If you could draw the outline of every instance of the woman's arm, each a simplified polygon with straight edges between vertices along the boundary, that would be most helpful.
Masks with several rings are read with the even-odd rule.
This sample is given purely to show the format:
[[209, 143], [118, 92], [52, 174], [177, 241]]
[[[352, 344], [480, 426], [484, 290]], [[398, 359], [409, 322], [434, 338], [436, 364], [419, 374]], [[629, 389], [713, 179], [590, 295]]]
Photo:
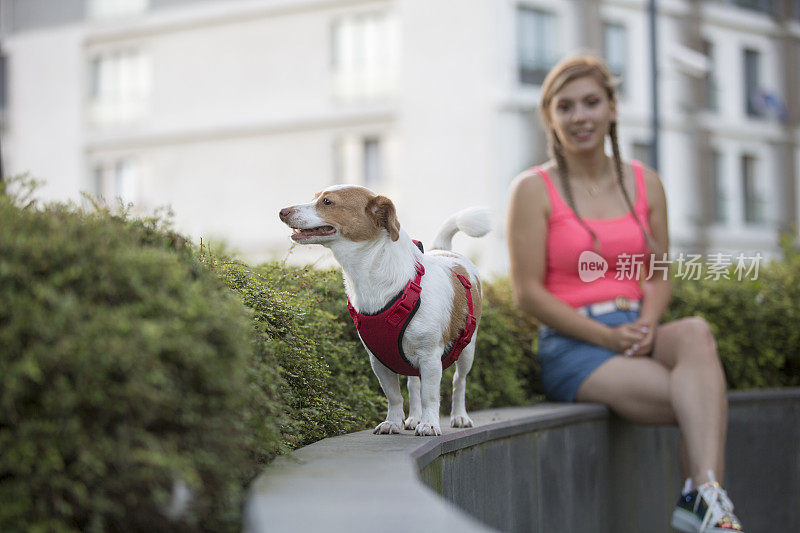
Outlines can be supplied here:
[[[646, 327], [648, 331], [646, 336], [633, 351], [633, 355], [647, 355], [652, 349], [652, 343], [655, 326], [659, 323], [670, 302], [672, 291], [669, 273], [661, 271], [655, 268], [652, 276], [642, 281], [643, 299], [639, 317], [635, 324]], [[645, 168], [645, 175], [648, 201], [650, 208], [648, 215], [648, 221], [656, 249], [649, 260], [663, 261], [659, 266], [668, 267], [669, 236], [668, 232], [666, 199], [662, 183], [657, 173], [649, 168]]]

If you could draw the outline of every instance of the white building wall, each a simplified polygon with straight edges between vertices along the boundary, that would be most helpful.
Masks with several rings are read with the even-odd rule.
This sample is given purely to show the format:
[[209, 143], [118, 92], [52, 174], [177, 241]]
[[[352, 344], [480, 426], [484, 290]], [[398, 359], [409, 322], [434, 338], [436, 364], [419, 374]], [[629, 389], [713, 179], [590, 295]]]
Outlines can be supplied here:
[[[494, 4], [480, 0], [453, 0], [434, 2], [407, 0], [399, 3], [399, 15], [403, 25], [403, 62], [398, 104], [398, 128], [403, 153], [398, 171], [403, 184], [397, 197], [400, 220], [413, 235], [432, 240], [437, 226], [452, 212], [474, 205], [485, 205], [495, 210], [495, 227], [502, 228], [503, 214], [500, 209], [506, 193], [506, 184], [498, 181], [496, 156], [498, 128], [494, 106], [497, 99], [496, 66], [500, 47], [498, 31], [494, 23], [499, 18]], [[461, 236], [455, 238], [454, 247], [479, 261], [485, 269], [504, 268], [504, 260], [489, 252], [493, 243], [500, 243], [502, 234], [496, 231], [490, 237], [477, 241]], [[433, 19], [443, 24], [430, 24]]]
[[[141, 166], [139, 209], [147, 211], [162, 205], [172, 205], [178, 227], [195, 238], [223, 240], [250, 257], [264, 258], [277, 252], [285, 256], [290, 243], [287, 228], [276, 218], [279, 209], [290, 203], [308, 201], [315, 192], [335, 182], [333, 149], [338, 140], [357, 134], [377, 134], [385, 139], [385, 163], [391, 168], [396, 153], [392, 114], [385, 105], [345, 106], [334, 102], [330, 66], [331, 24], [340, 15], [385, 10], [387, 2], [366, 2], [355, 7], [283, 12], [262, 11], [248, 17], [202, 20], [176, 28], [158, 16], [127, 31], [124, 38], [102, 26], [88, 34], [87, 56], [118, 49], [138, 49], [149, 55], [152, 63], [154, 86], [148, 114], [136, 123], [114, 127], [90, 127], [87, 139], [88, 163], [132, 156]], [[316, 260], [319, 255], [299, 250], [297, 260]], [[92, 177], [89, 172], [84, 187], [91, 188]]]
[[83, 110], [81, 105], [82, 77], [84, 62], [80, 47], [81, 30], [76, 27], [62, 27], [55, 29], [27, 32], [5, 42], [3, 46], [8, 58], [8, 103], [7, 124], [3, 154], [5, 170], [10, 175], [28, 172], [34, 178], [45, 182], [39, 193], [42, 198], [63, 200], [77, 196], [84, 175], [82, 146]]
[[[240, 0], [185, 4], [136, 16], [9, 34], [3, 43], [10, 59], [9, 123], [4, 138], [4, 154], [9, 172], [29, 171], [48, 182], [41, 194], [48, 198], [77, 198], [79, 191], [95, 188], [94, 168], [126, 160], [136, 163], [138, 208], [146, 212], [165, 204], [173, 207], [177, 228], [197, 239], [223, 239], [250, 258], [287, 257], [289, 233], [276, 216], [282, 206], [308, 200], [315, 192], [337, 181], [362, 181], [364, 139], [380, 138], [383, 180], [371, 186], [395, 200], [402, 225], [413, 236], [429, 243], [440, 221], [457, 209], [478, 204], [494, 209], [496, 229], [489, 237], [477, 241], [458, 236], [454, 246], [477, 260], [486, 273], [504, 274], [508, 266], [503, 236], [509, 183], [518, 172], [547, 158], [545, 137], [538, 119], [539, 88], [519, 83], [516, 34], [518, 6], [528, 6], [556, 13], [560, 54], [579, 52], [582, 0]], [[780, 193], [774, 144], [786, 136], [774, 119], [750, 119], [744, 114], [742, 51], [746, 46], [761, 51], [764, 88], [781, 73], [773, 36], [776, 24], [767, 17], [708, 2], [703, 34], [715, 44], [720, 109], [695, 118], [711, 130], [712, 145], [721, 153], [728, 198], [729, 222], [712, 230], [715, 245], [749, 249], [774, 243], [774, 223], [756, 229], [743, 224], [740, 169], [742, 153], [755, 154], [767, 199], [775, 204]], [[660, 2], [659, 45], [661, 92], [661, 174], [667, 193], [673, 243], [690, 247], [696, 235], [699, 209], [696, 178], [691, 162], [696, 152], [686, 130], [687, 76], [671, 60], [671, 45], [680, 40], [689, 4], [682, 0]], [[393, 12], [397, 25], [400, 60], [395, 97], [344, 103], [335, 97], [331, 47], [333, 23], [350, 15]], [[643, 0], [601, 1], [601, 21], [623, 24], [627, 30], [628, 64], [621, 106], [620, 140], [624, 157], [634, 157], [634, 145], [650, 142], [650, 78], [647, 3]], [[139, 120], [119, 125], [98, 125], [89, 119], [90, 60], [97, 55], [130, 48], [143, 51], [152, 69], [152, 93]], [[289, 260], [331, 262], [319, 249], [295, 247]]]

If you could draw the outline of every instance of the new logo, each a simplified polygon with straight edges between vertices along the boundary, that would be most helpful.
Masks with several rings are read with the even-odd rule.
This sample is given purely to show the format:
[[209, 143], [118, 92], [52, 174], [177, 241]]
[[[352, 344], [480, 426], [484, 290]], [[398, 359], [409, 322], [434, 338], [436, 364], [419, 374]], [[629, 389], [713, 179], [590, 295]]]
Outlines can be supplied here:
[[592, 251], [587, 250], [582, 252], [579, 257], [578, 264], [578, 273], [581, 281], [588, 283], [604, 277], [608, 269], [608, 263], [602, 256]]

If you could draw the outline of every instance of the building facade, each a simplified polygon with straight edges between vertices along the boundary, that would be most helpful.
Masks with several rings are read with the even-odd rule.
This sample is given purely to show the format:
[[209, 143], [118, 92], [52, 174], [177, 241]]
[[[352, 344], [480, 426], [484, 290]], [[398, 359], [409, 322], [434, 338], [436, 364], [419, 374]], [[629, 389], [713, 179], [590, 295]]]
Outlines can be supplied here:
[[[431, 240], [439, 223], [450, 213], [470, 205], [485, 205], [494, 211], [496, 231], [480, 241], [457, 236], [455, 247], [473, 257], [486, 274], [504, 274], [508, 267], [503, 232], [509, 182], [522, 170], [547, 158], [546, 139], [538, 120], [539, 87], [547, 69], [563, 55], [588, 49], [604, 56], [621, 81], [620, 141], [624, 157], [652, 162], [652, 77], [647, 0], [0, 0], [0, 98], [3, 162], [7, 174], [27, 172], [46, 182], [39, 194], [46, 199], [79, 199], [81, 191], [129, 202], [144, 214], [171, 205], [177, 228], [197, 239], [223, 239], [248, 258], [330, 262], [322, 250], [290, 250], [289, 232], [276, 217], [280, 207], [309, 200], [314, 193], [334, 183], [360, 183], [393, 198], [403, 227], [415, 238]], [[658, 165], [668, 196], [674, 250], [774, 253], [780, 231], [797, 225], [799, 161], [800, 0], [657, 0]]]

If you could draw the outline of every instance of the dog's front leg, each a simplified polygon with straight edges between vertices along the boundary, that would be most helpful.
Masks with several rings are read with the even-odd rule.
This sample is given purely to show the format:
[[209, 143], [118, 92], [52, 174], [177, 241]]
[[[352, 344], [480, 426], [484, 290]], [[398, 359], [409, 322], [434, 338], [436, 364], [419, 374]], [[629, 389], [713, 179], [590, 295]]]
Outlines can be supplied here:
[[405, 429], [414, 430], [420, 422], [422, 415], [422, 410], [420, 394], [421, 381], [419, 376], [409, 376], [407, 386], [409, 398], [409, 416], [405, 421]]
[[422, 411], [421, 422], [416, 426], [415, 435], [420, 436], [432, 436], [441, 435], [441, 430], [439, 422], [440, 392], [440, 388], [442, 373], [442, 366], [439, 358], [434, 355], [420, 362], [421, 398], [421, 403]]
[[375, 356], [370, 353], [370, 360], [373, 371], [377, 377], [381, 387], [388, 400], [388, 410], [386, 420], [377, 426], [373, 431], [374, 434], [397, 434], [404, 426], [404, 418], [403, 399], [400, 388], [398, 375], [383, 365]]

